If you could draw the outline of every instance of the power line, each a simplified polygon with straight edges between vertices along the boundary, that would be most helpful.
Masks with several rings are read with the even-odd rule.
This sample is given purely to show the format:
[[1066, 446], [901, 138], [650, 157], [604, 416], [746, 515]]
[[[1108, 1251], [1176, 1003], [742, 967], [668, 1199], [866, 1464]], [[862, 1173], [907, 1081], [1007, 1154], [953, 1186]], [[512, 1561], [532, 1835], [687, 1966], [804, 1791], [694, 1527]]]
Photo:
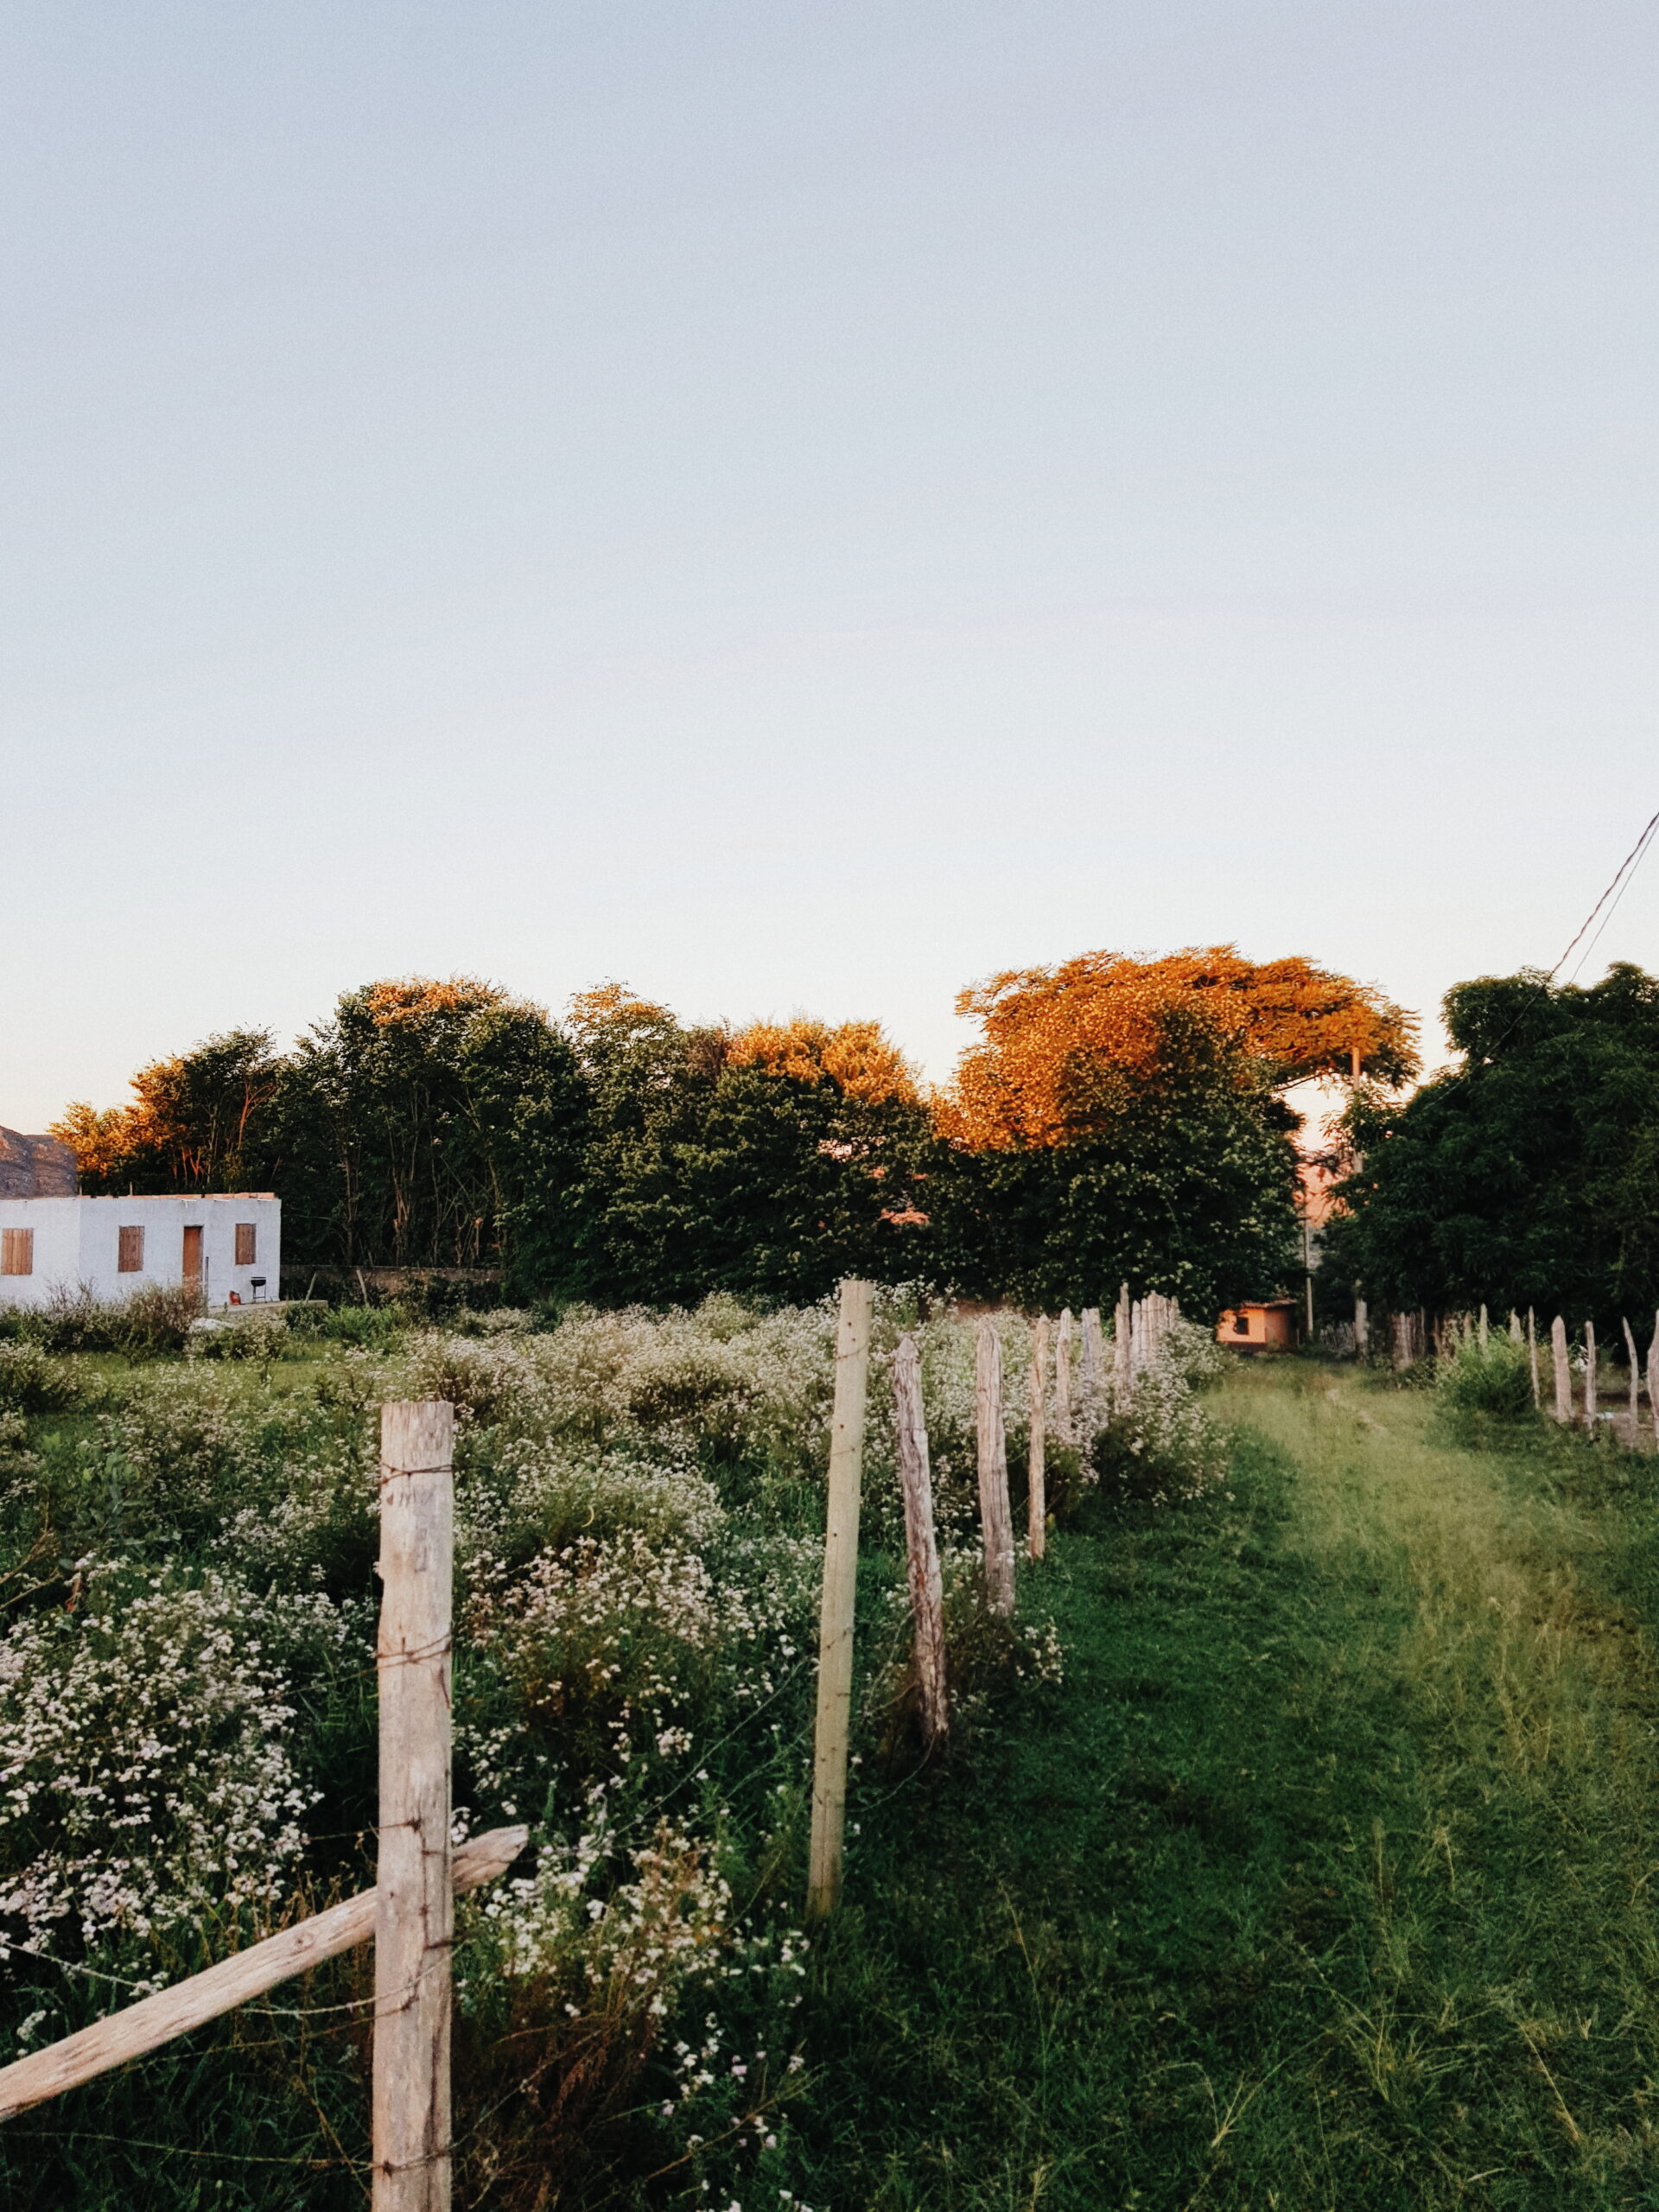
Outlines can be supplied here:
[[1524, 1001], [1489, 1050], [1489, 1058], [1496, 1056], [1525, 1019], [1547, 995], [1560, 969], [1605, 906], [1608, 910], [1567, 981], [1571, 984], [1613, 916], [1659, 826], [1659, 810], [1648, 822], [1637, 842], [1552, 969], [1536, 984], [1531, 997]]
[[1610, 899], [1613, 901], [1595, 935], [1589, 942], [1568, 980], [1569, 983], [1574, 979], [1612, 917], [1659, 826], [1659, 810], [1649, 819], [1637, 842], [1599, 901], [1549, 974], [1552, 981]]

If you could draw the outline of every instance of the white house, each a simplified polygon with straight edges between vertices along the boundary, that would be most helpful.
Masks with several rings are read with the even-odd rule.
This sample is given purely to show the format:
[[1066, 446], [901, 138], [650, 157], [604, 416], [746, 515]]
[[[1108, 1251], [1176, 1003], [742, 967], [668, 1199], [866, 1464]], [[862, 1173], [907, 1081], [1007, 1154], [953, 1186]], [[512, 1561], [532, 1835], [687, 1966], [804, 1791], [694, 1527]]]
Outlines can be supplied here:
[[196, 1285], [208, 1306], [261, 1302], [278, 1297], [282, 1204], [270, 1193], [111, 1198], [69, 1196], [0, 1197], [0, 1305], [44, 1306], [57, 1294], [73, 1294], [84, 1287], [101, 1300], [117, 1300], [146, 1286]]

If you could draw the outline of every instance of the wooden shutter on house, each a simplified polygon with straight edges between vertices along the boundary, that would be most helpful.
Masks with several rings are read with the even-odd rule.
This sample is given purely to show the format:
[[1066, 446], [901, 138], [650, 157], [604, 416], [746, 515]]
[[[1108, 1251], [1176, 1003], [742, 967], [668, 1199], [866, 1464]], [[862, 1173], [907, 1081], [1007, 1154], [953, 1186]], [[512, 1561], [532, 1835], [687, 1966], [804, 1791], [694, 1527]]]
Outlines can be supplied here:
[[237, 1223], [235, 1229], [234, 1264], [240, 1267], [255, 1265], [257, 1256], [257, 1224]]
[[24, 1228], [0, 1230], [0, 1274], [17, 1276], [32, 1275], [34, 1230]]
[[143, 1225], [118, 1227], [118, 1271], [123, 1273], [143, 1272], [144, 1262], [144, 1230]]

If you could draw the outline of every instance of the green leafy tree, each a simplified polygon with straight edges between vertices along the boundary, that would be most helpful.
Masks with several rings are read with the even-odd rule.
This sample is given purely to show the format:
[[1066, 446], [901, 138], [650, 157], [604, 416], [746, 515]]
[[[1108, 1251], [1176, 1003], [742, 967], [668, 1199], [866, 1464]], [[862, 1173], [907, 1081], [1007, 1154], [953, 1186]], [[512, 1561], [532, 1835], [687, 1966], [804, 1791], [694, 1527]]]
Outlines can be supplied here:
[[1557, 987], [1533, 971], [1459, 984], [1445, 999], [1446, 1026], [1462, 1065], [1424, 1086], [1402, 1107], [1361, 1099], [1351, 1116], [1348, 1135], [1358, 1164], [1342, 1187], [1349, 1215], [1331, 1230], [1332, 1257], [1378, 1305], [1440, 1309], [1486, 1305], [1591, 1317], [1616, 1333], [1620, 1314], [1647, 1315], [1659, 1304], [1659, 979], [1622, 963], [1593, 988]]
[[815, 1300], [848, 1273], [894, 1281], [920, 1271], [925, 1224], [915, 1201], [916, 1179], [931, 1147], [925, 1109], [912, 1096], [872, 1095], [859, 1074], [785, 1073], [721, 1030], [682, 1028], [667, 1012], [610, 985], [576, 1001], [573, 1026], [593, 1101], [588, 1279], [596, 1296], [655, 1304], [694, 1300], [717, 1287], [770, 1300]]
[[411, 979], [371, 984], [341, 996], [332, 1018], [305, 1036], [283, 1069], [269, 1117], [271, 1180], [285, 1200], [285, 1236], [296, 1260], [340, 1265], [504, 1266], [512, 1295], [571, 1290], [579, 1279], [588, 1103], [586, 1084], [569, 1042], [538, 1008], [472, 979]]
[[1230, 1300], [1278, 1287], [1294, 1265], [1296, 1157], [1290, 1140], [1296, 1119], [1277, 1099], [1266, 1069], [1199, 1012], [1176, 1007], [1159, 1013], [1156, 1046], [1135, 1064], [1076, 1057], [1068, 1072], [1066, 1141], [982, 1148], [941, 1146], [927, 1186], [943, 1269], [957, 1289], [981, 1297], [1005, 1296], [1043, 1307], [1102, 1302], [1122, 1282], [1176, 1296], [1194, 1313], [1208, 1313]]

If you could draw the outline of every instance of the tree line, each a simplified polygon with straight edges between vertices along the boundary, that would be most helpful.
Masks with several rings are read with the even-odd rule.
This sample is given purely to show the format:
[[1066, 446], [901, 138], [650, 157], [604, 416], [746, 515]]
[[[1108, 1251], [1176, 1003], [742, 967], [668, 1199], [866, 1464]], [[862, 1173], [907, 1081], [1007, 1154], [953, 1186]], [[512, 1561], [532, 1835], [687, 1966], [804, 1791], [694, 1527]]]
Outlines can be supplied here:
[[510, 1297], [668, 1305], [723, 1288], [762, 1300], [812, 1300], [846, 1274], [1046, 1306], [1092, 1302], [1122, 1281], [1178, 1297], [1192, 1312], [1279, 1287], [1294, 1268], [1297, 1160], [1285, 1089], [1305, 1076], [1338, 1071], [1393, 1085], [1416, 1071], [1412, 1021], [1376, 991], [1300, 957], [1259, 964], [1217, 946], [1142, 961], [1109, 952], [990, 978], [958, 1001], [981, 1027], [951, 1085], [931, 1093], [876, 1022], [693, 1026], [614, 983], [578, 995], [563, 1021], [493, 984], [464, 977], [387, 979], [353, 989], [288, 1052], [264, 1029], [232, 1031], [140, 1069], [126, 1106], [72, 1105], [54, 1129], [76, 1150], [85, 1192], [272, 1189], [283, 1199], [285, 1261], [298, 1267], [499, 1268]]
[[1540, 971], [1476, 979], [1455, 986], [1444, 1001], [1445, 1025], [1459, 1061], [1402, 1102], [1362, 1088], [1345, 1120], [1342, 1217], [1330, 1233], [1326, 1272], [1332, 1287], [1360, 1286], [1372, 1304], [1397, 1310], [1510, 1309], [1592, 1319], [1616, 1344], [1621, 1316], [1644, 1319], [1659, 1307], [1659, 979], [1630, 963], [1618, 963], [1594, 986], [1558, 985]]

